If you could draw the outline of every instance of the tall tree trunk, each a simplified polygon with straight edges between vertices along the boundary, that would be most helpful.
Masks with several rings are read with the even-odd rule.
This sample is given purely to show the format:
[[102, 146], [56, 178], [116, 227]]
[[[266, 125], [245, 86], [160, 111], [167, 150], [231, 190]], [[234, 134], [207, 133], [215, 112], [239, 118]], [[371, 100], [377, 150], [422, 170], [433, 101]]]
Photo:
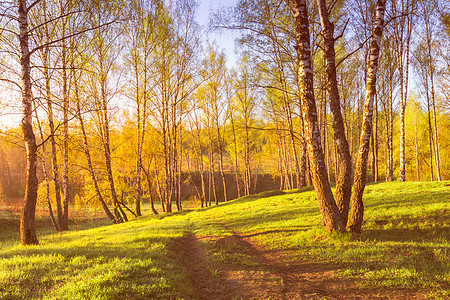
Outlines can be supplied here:
[[218, 140], [219, 160], [219, 168], [222, 179], [223, 188], [224, 200], [226, 203], [228, 200], [227, 190], [226, 179], [224, 170], [223, 153], [223, 143], [220, 141], [219, 140], [221, 139], [220, 135], [220, 131], [218, 127], [217, 129]]
[[155, 174], [156, 172], [156, 178], [155, 183], [156, 181], [156, 187], [158, 194], [158, 195], [160, 199], [161, 208], [164, 213], [166, 212], [165, 199], [165, 189], [162, 188], [159, 179], [159, 173], [156, 169]]
[[181, 122], [182, 114], [180, 111], [179, 131], [178, 135], [179, 137], [178, 161], [177, 180], [177, 206], [179, 211], [180, 211], [184, 208], [182, 206], [181, 187], [182, 172], [183, 152], [182, 131], [182, 127]]
[[88, 169], [97, 198], [101, 205], [105, 213], [110, 220], [114, 223], [116, 223], [114, 216], [109, 209], [101, 194], [95, 174], [89, 149], [87, 136], [85, 128], [84, 122], [81, 111], [80, 99], [79, 90], [78, 79], [75, 70], [76, 70], [74, 54], [74, 44], [72, 41], [71, 48], [70, 66], [72, 74], [72, 81], [74, 92], [74, 99], [76, 103], [76, 116], [79, 122], [83, 140], [83, 148], [86, 158], [88, 165]]
[[158, 211], [156, 210], [154, 206], [154, 201], [153, 194], [150, 190], [149, 193], [149, 198], [152, 211], [154, 215], [158, 215]]
[[[307, 151], [306, 142], [304, 136], [304, 122], [302, 116], [300, 112], [299, 119], [299, 128], [300, 136], [299, 140], [300, 158], [300, 185], [303, 187], [307, 185], [307, 175], [308, 171], [307, 160]], [[300, 110], [301, 112], [301, 105], [299, 105]]]
[[[211, 183], [214, 200], [215, 205], [218, 205], [217, 189], [215, 179], [215, 174], [214, 157], [212, 141], [210, 139], [210, 166], [209, 164], [210, 170], [210, 181]], [[210, 204], [211, 206], [211, 201]]]
[[46, 47], [42, 52], [42, 58], [44, 63], [43, 74], [44, 72], [45, 88], [46, 99], [47, 109], [47, 113], [50, 131], [51, 154], [52, 160], [52, 173], [55, 192], [56, 207], [58, 222], [58, 231], [63, 221], [63, 214], [61, 194], [61, 190], [59, 174], [58, 165], [56, 143], [55, 135], [56, 135], [53, 116], [53, 108], [50, 83], [49, 64], [49, 47]]
[[[398, 69], [400, 88], [400, 143], [399, 147], [400, 153], [400, 165], [399, 169], [400, 175], [400, 181], [406, 181], [406, 164], [405, 141], [405, 112], [407, 101], [408, 86], [409, 52], [410, 41], [412, 26], [412, 14], [406, 10], [408, 10], [410, 4], [408, 0], [405, 7], [403, 0], [401, 2], [401, 15], [397, 17], [397, 4], [396, 2], [392, 4], [393, 12], [394, 16], [393, 20], [394, 24], [393, 29], [395, 45], [396, 59]], [[406, 31], [406, 39], [404, 39], [405, 29]], [[406, 27], [404, 26], [406, 21]]]
[[150, 174], [150, 171], [146, 171], [144, 167], [142, 167], [142, 171], [143, 171], [145, 176], [146, 176], [148, 188], [149, 199], [151, 207], [153, 214], [158, 215], [158, 211], [156, 210], [154, 206], [154, 202], [152, 188], [152, 182]]
[[405, 173], [406, 164], [405, 147], [405, 117], [406, 99], [404, 99], [403, 88], [403, 72], [400, 68], [399, 70], [401, 83], [400, 94], [401, 92], [400, 107], [400, 146], [399, 144], [400, 157], [399, 178], [402, 182], [406, 180]]
[[393, 181], [394, 179], [394, 162], [393, 145], [394, 135], [393, 137], [394, 131], [394, 121], [393, 100], [393, 93], [391, 89], [391, 95], [389, 99], [389, 181]]
[[387, 100], [386, 121], [386, 133], [387, 153], [387, 157], [386, 182], [390, 182], [394, 180], [393, 171], [393, 92], [394, 76], [394, 72], [390, 66], [389, 69], [389, 74], [388, 83], [389, 95]]
[[199, 168], [201, 183], [201, 188], [202, 192], [201, 197], [201, 207], [206, 206], [207, 206], [206, 199], [206, 189], [204, 175], [204, 171], [203, 158], [201, 146], [200, 131], [201, 130], [197, 127], [196, 133], [197, 131], [198, 150], [197, 149], [198, 153]]
[[334, 135], [334, 139], [336, 143], [338, 152], [338, 169], [336, 181], [335, 201], [341, 214], [344, 225], [347, 223], [350, 200], [351, 196], [352, 182], [352, 162], [348, 142], [345, 133], [345, 128], [341, 110], [341, 104], [337, 81], [336, 68], [336, 62], [334, 29], [334, 25], [329, 19], [329, 12], [325, 0], [317, 0], [320, 15], [321, 23], [324, 34], [324, 51], [326, 64], [327, 86], [330, 102], [330, 108], [332, 116], [332, 123]]
[[[141, 96], [139, 76], [138, 64], [136, 61], [134, 64], [134, 69], [136, 85], [136, 100], [137, 110], [136, 114], [137, 118], [137, 122], [136, 135], [137, 133], [136, 141], [137, 145], [136, 154], [136, 189], [135, 210], [137, 216], [141, 216], [141, 203], [142, 191], [141, 180], [142, 160], [142, 152], [144, 139], [146, 116], [146, 99], [144, 94], [144, 106], [142, 114], [141, 111]], [[149, 187], [150, 188], [152, 182], [149, 182]], [[149, 189], [149, 194], [152, 191]], [[145, 78], [144, 80], [144, 86], [145, 84]], [[149, 178], [146, 179], [149, 180]]]
[[378, 155], [379, 151], [378, 138], [378, 96], [376, 93], [375, 97], [375, 101], [374, 106], [375, 104], [374, 110], [375, 108], [375, 121], [374, 140], [374, 181], [377, 182], [379, 181], [379, 174]]
[[37, 197], [38, 181], [36, 172], [37, 164], [36, 157], [37, 147], [35, 139], [35, 135], [33, 129], [33, 101], [30, 68], [30, 59], [28, 29], [28, 14], [27, 1], [23, 0], [18, 0], [18, 18], [19, 30], [20, 56], [21, 74], [22, 96], [23, 117], [21, 126], [25, 144], [27, 160], [26, 167], [26, 181], [25, 192], [20, 220], [20, 236], [22, 245], [38, 244], [35, 226], [35, 214]]
[[305, 137], [308, 150], [312, 180], [314, 185], [319, 206], [322, 216], [323, 224], [326, 230], [330, 231], [337, 230], [344, 230], [344, 225], [341, 216], [334, 199], [328, 179], [320, 137], [314, 93], [313, 78], [310, 43], [309, 24], [307, 10], [307, 4], [305, 0], [292, 0], [295, 21], [296, 41], [296, 47], [298, 58], [298, 78], [299, 90], [303, 119], [305, 123]]
[[76, 84], [75, 86], [75, 90], [77, 105], [77, 115], [82, 133], [83, 139], [84, 152], [87, 160], [89, 173], [96, 193], [97, 198], [99, 201], [108, 218], [114, 223], [118, 223], [116, 219], [109, 209], [102, 196], [99, 188], [93, 167], [90, 153], [88, 144], [87, 135], [85, 129], [84, 122], [81, 114], [81, 110], [78, 95], [78, 89]]
[[434, 145], [433, 138], [433, 131], [431, 123], [431, 116], [430, 103], [430, 99], [428, 90], [428, 86], [427, 79], [426, 80], [426, 89], [427, 103], [428, 123], [429, 142], [430, 156], [430, 165], [429, 163], [430, 169], [430, 177], [432, 182], [434, 180], [433, 163], [433, 148], [434, 150], [433, 143]]
[[419, 150], [418, 139], [417, 120], [418, 116], [417, 115], [417, 110], [420, 108], [416, 106], [415, 111], [414, 125], [415, 135], [415, 143], [414, 141], [415, 146], [415, 150], [416, 166], [416, 180], [419, 181], [420, 181], [420, 174], [419, 155]]
[[[50, 187], [49, 178], [47, 170], [45, 157], [46, 155], [45, 144], [42, 144], [42, 158], [41, 156], [42, 169], [44, 177], [46, 189], [46, 200], [50, 218], [52, 222], [54, 229], [58, 232], [60, 231], [58, 225], [58, 224], [53, 213], [50, 196]], [[41, 124], [40, 123], [38, 117], [36, 113], [36, 117], [39, 129], [41, 140], [44, 141], [44, 137]]]
[[439, 148], [438, 136], [437, 119], [436, 106], [435, 101], [434, 74], [433, 58], [431, 54], [432, 41], [431, 40], [431, 33], [429, 27], [429, 18], [425, 22], [426, 33], [428, 57], [427, 61], [428, 63], [430, 79], [430, 85], [431, 91], [430, 91], [433, 114], [434, 137], [435, 159], [436, 175], [437, 181], [441, 181], [440, 159]]
[[[292, 144], [293, 156], [294, 165], [296, 177], [296, 187], [298, 190], [301, 186], [300, 166], [297, 152], [293, 125], [292, 119], [289, 115], [288, 117], [289, 133], [291, 144]], [[289, 107], [289, 114], [291, 113]]]
[[[63, 195], [63, 217], [60, 224], [60, 230], [69, 230], [68, 224], [69, 194], [69, 180], [68, 178], [69, 168], [69, 103], [67, 69], [67, 59], [65, 37], [65, 19], [62, 22], [63, 27], [62, 32], [63, 32], [62, 51], [62, 80], [63, 85], [62, 89], [63, 97], [63, 179], [62, 183]], [[64, 15], [64, 11], [62, 8], [61, 14]]]
[[[282, 91], [283, 96], [282, 97], [283, 108], [284, 108], [288, 124], [290, 138], [293, 148], [294, 164], [296, 176], [296, 187], [297, 189], [301, 187], [301, 174], [299, 160], [296, 145], [295, 139], [293, 122], [292, 115], [291, 100], [288, 94], [288, 88], [285, 80], [286, 76], [282, 63], [281, 59], [282, 55], [281, 55], [278, 42], [276, 42], [276, 34], [273, 28], [272, 31], [272, 47], [276, 56], [276, 62], [278, 74], [278, 80], [280, 84]], [[272, 103], [273, 110], [274, 108]]]
[[284, 186], [284, 179], [283, 162], [282, 149], [281, 144], [280, 131], [278, 127], [278, 124], [276, 124], [277, 129], [276, 132], [277, 144], [278, 162], [278, 170], [280, 178], [280, 190], [283, 190]]
[[234, 147], [235, 161], [235, 176], [238, 199], [239, 198], [241, 197], [241, 193], [239, 179], [239, 169], [238, 160], [237, 141], [235, 128], [233, 115], [231, 115], [231, 121], [233, 136]]
[[366, 88], [366, 94], [364, 106], [363, 120], [360, 141], [359, 149], [357, 157], [354, 180], [351, 212], [347, 227], [349, 231], [359, 233], [361, 230], [364, 213], [364, 207], [362, 198], [366, 182], [366, 175], [370, 142], [370, 138], [372, 131], [373, 104], [376, 93], [376, 75], [377, 71], [381, 40], [384, 24], [384, 19], [386, 0], [377, 0], [376, 15], [373, 34], [370, 44]]
[[113, 202], [115, 214], [116, 222], [118, 223], [122, 223], [123, 219], [120, 214], [118, 207], [119, 205], [113, 177], [112, 166], [110, 145], [109, 124], [107, 106], [104, 92], [102, 92], [102, 109], [101, 113], [103, 114], [103, 124], [101, 124], [103, 133], [103, 146], [107, 175], [108, 180], [110, 188], [111, 197]]
[[244, 164], [245, 166], [244, 175], [245, 195], [250, 195], [251, 180], [250, 159], [250, 148], [249, 131], [249, 127], [248, 123], [247, 116], [245, 116], [245, 131], [244, 160]]

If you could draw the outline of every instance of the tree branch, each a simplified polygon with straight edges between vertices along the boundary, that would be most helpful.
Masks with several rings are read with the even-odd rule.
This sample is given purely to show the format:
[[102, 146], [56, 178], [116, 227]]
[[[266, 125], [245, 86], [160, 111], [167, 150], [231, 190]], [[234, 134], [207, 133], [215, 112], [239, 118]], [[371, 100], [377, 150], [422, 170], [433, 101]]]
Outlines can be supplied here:
[[30, 51], [28, 55], [29, 56], [35, 52], [50, 45], [54, 44], [73, 37], [90, 31], [107, 26], [116, 22], [119, 18], [117, 18], [107, 23], [103, 24], [87, 29], [81, 31], [64, 37], [50, 42], [46, 43], [35, 48]]
[[30, 5], [27, 9], [27, 13], [36, 5], [43, 0], [37, 0], [31, 4]]
[[22, 87], [17, 83], [11, 80], [3, 78], [0, 78], [0, 81], [2, 81], [10, 83], [16, 85], [21, 91], [22, 89]]

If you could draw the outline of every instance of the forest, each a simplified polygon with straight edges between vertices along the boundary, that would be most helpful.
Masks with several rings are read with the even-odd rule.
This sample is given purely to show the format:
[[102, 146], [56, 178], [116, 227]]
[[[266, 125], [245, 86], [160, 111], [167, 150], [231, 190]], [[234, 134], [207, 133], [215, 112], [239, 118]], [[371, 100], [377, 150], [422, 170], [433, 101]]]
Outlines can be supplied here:
[[[39, 244], [35, 229], [36, 207], [43, 207], [57, 232], [70, 230], [70, 210], [75, 207], [99, 207], [111, 223], [123, 223], [141, 216], [143, 203], [150, 205], [152, 214], [164, 214], [190, 207], [207, 207], [268, 190], [292, 190], [313, 185], [325, 230], [360, 233], [364, 214], [363, 195], [366, 183], [400, 181], [450, 181], [450, 4], [446, 1], [426, 0], [356, 1], [239, 0], [234, 7], [220, 7], [210, 12], [208, 27], [198, 24], [197, 0], [123, 0], [111, 1], [89, 0], [18, 0], [0, 2], [0, 74], [2, 119], [19, 120], [0, 127], [0, 205], [19, 205], [21, 210], [20, 234], [22, 245]], [[231, 61], [218, 42], [206, 39], [211, 32], [222, 34], [232, 33], [236, 38], [235, 60]]]

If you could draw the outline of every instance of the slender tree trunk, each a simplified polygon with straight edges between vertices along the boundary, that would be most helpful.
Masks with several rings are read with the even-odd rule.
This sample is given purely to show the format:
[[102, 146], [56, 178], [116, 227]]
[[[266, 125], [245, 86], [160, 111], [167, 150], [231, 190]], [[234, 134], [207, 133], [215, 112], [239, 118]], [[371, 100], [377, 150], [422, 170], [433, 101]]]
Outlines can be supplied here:
[[167, 106], [166, 101], [163, 101], [163, 123], [162, 125], [163, 129], [162, 133], [163, 137], [164, 159], [164, 179], [163, 192], [163, 196], [162, 200], [166, 202], [164, 205], [165, 209], [168, 213], [172, 212], [172, 191], [171, 170], [170, 166], [171, 162], [170, 145], [169, 146], [168, 128], [167, 130], [168, 125], [167, 114], [168, 114], [167, 110], [168, 110]]
[[[177, 205], [179, 209], [177, 210], [181, 211], [183, 209], [182, 204], [181, 185], [182, 171], [183, 153], [182, 130], [181, 119], [179, 122], [179, 134], [178, 132], [179, 140], [178, 160], [177, 181], [177, 189], [178, 187], [177, 194]], [[182, 117], [182, 113], [180, 111], [180, 118]]]
[[419, 155], [419, 150], [418, 139], [417, 120], [418, 117], [417, 114], [418, 107], [416, 107], [415, 114], [414, 122], [415, 138], [415, 145], [416, 171], [416, 180], [419, 181], [420, 181], [420, 174]]
[[121, 217], [124, 222], [128, 222], [128, 218], [125, 212], [122, 208], [121, 205], [125, 206], [123, 202], [123, 193], [122, 191], [121, 202], [117, 201], [117, 208], [119, 211]]
[[394, 131], [394, 122], [393, 101], [393, 97], [391, 93], [391, 97], [389, 99], [389, 181], [393, 181], [394, 179], [394, 152], [393, 147], [394, 135], [393, 137]]
[[[50, 218], [52, 222], [54, 229], [58, 232], [60, 231], [58, 225], [58, 224], [53, 213], [50, 196], [50, 187], [49, 178], [47, 170], [45, 157], [46, 155], [45, 144], [42, 144], [42, 158], [41, 156], [42, 169], [44, 177], [46, 189], [46, 200]], [[39, 129], [41, 140], [44, 141], [44, 137], [41, 125], [38, 118], [38, 116], [36, 113], [36, 117]]]
[[294, 131], [291, 117], [288, 117], [289, 131], [290, 140], [292, 145], [293, 155], [294, 165], [296, 177], [296, 187], [298, 190], [301, 186], [300, 171], [300, 167], [298, 157], [295, 140]]
[[219, 153], [219, 170], [221, 175], [223, 187], [224, 201], [226, 202], [228, 201], [227, 188], [225, 174], [224, 170], [223, 153], [223, 142], [220, 133], [220, 128], [218, 122], [216, 122], [217, 136], [217, 145]]
[[425, 22], [426, 26], [427, 41], [428, 61], [430, 77], [430, 84], [431, 92], [430, 90], [431, 97], [431, 101], [433, 113], [434, 138], [435, 158], [436, 175], [437, 181], [441, 181], [440, 157], [439, 152], [438, 132], [437, 121], [437, 117], [435, 99], [434, 76], [434, 68], [432, 64], [433, 59], [431, 55], [431, 46], [432, 48], [431, 39], [431, 35], [430, 31], [428, 27], [428, 22]]
[[112, 169], [111, 152], [110, 148], [109, 125], [106, 104], [106, 99], [102, 96], [103, 99], [102, 102], [103, 103], [102, 108], [103, 120], [104, 124], [100, 125], [103, 127], [103, 144], [107, 176], [110, 188], [111, 197], [113, 202], [114, 207], [116, 220], [118, 223], [122, 223], [123, 219], [120, 214], [118, 207], [119, 205], [117, 200], [118, 200], [114, 182], [113, 174]]
[[341, 104], [337, 81], [336, 68], [336, 62], [334, 28], [334, 24], [330, 22], [328, 9], [325, 0], [317, 0], [321, 21], [322, 27], [324, 34], [324, 52], [326, 64], [327, 86], [330, 102], [330, 108], [332, 116], [332, 123], [334, 134], [334, 139], [336, 143], [338, 152], [338, 169], [336, 181], [336, 188], [335, 197], [336, 203], [341, 214], [344, 225], [347, 223], [352, 185], [352, 164], [348, 142], [345, 133], [345, 128], [341, 110]]
[[386, 135], [387, 143], [387, 164], [386, 177], [386, 181], [390, 182], [394, 180], [393, 171], [393, 85], [394, 77], [392, 68], [389, 68], [389, 83], [388, 81], [389, 89], [389, 93], [386, 116], [386, 131], [387, 137]]
[[47, 108], [47, 113], [50, 131], [51, 136], [50, 139], [51, 146], [52, 168], [53, 184], [54, 182], [56, 206], [58, 221], [58, 231], [63, 221], [63, 214], [60, 182], [58, 166], [57, 155], [56, 143], [55, 136], [56, 135], [53, 117], [53, 108], [50, 83], [50, 76], [48, 68], [49, 64], [49, 49], [50, 48], [46, 47], [43, 52], [44, 70], [43, 70], [45, 82], [45, 88]]
[[434, 94], [433, 80], [431, 77], [432, 93], [432, 99], [433, 113], [434, 119], [433, 117], [434, 123], [434, 133], [435, 153], [435, 161], [437, 181], [441, 181], [441, 175], [439, 147], [438, 137], [437, 116], [435, 103]]
[[154, 202], [152, 188], [152, 183], [150, 173], [150, 171], [146, 171], [142, 166], [142, 169], [146, 177], [147, 181], [149, 197], [151, 207], [153, 214], [158, 215], [158, 211], [156, 210], [154, 206]]
[[433, 143], [434, 145], [433, 138], [433, 131], [431, 123], [431, 115], [429, 94], [428, 89], [428, 84], [426, 80], [426, 89], [427, 103], [428, 123], [429, 142], [430, 156], [430, 177], [432, 182], [434, 180], [433, 163], [433, 148], [434, 150]]
[[235, 161], [235, 176], [238, 199], [239, 198], [241, 197], [241, 193], [239, 179], [239, 169], [238, 160], [237, 141], [235, 127], [234, 123], [234, 119], [232, 115], [231, 116], [231, 121], [233, 136], [234, 147]]
[[[401, 2], [401, 16], [393, 18], [394, 23], [395, 53], [396, 51], [400, 88], [400, 147], [399, 145], [400, 153], [400, 181], [406, 181], [406, 176], [405, 174], [406, 170], [405, 138], [405, 112], [407, 101], [408, 86], [409, 52], [410, 41], [412, 26], [412, 14], [406, 10], [410, 9], [408, 0], [406, 9], [403, 0]], [[397, 3], [393, 3], [392, 7], [394, 15], [397, 15]], [[406, 40], [404, 39], [405, 27], [405, 21], [406, 23]]]
[[285, 183], [286, 181], [286, 189], [290, 189], [289, 190], [294, 188], [293, 183], [292, 161], [291, 154], [291, 146], [289, 142], [287, 141], [287, 137], [285, 133], [286, 131], [286, 127], [282, 137], [282, 138], [284, 149], [284, 161], [286, 178]]
[[[84, 121], [81, 112], [79, 89], [78, 82], [76, 76], [75, 69], [75, 62], [73, 56], [74, 52], [72, 48], [72, 54], [70, 62], [70, 66], [72, 71], [72, 78], [73, 82], [74, 94], [76, 105], [76, 116], [78, 119], [83, 139], [83, 146], [85, 155], [87, 160], [89, 173], [93, 184], [96, 195], [104, 211], [107, 216], [113, 223], [117, 223], [115, 218], [109, 209], [101, 194], [95, 174], [89, 149], [87, 135], [85, 129]], [[74, 47], [74, 44], [72, 43], [71, 47]]]
[[[141, 181], [142, 159], [142, 151], [144, 139], [145, 125], [145, 106], [143, 111], [144, 115], [142, 118], [141, 107], [141, 100], [140, 91], [139, 84], [140, 86], [138, 66], [137, 61], [134, 65], [134, 69], [136, 84], [136, 100], [137, 110], [136, 114], [137, 118], [137, 125], [136, 132], [137, 136], [136, 143], [137, 141], [136, 162], [136, 189], [135, 210], [137, 216], [141, 216], [141, 200], [142, 192]], [[141, 129], [142, 122], [144, 124]], [[151, 193], [151, 190], [148, 191]], [[150, 188], [150, 182], [149, 185]]]
[[[211, 183], [214, 200], [215, 205], [218, 205], [217, 189], [215, 179], [215, 175], [214, 156], [212, 142], [211, 140], [210, 142], [210, 181]], [[211, 206], [211, 201], [210, 204]]]
[[400, 174], [400, 178], [399, 178], [402, 182], [406, 180], [405, 173], [406, 162], [405, 151], [405, 117], [406, 99], [404, 99], [403, 88], [403, 73], [402, 68], [399, 69], [401, 83], [400, 94], [401, 92], [400, 107], [400, 144], [399, 148], [400, 154], [400, 165], [399, 170]]
[[103, 209], [108, 217], [113, 223], [117, 223], [116, 219], [109, 209], [103, 198], [101, 194], [95, 174], [93, 167], [90, 153], [88, 143], [87, 136], [83, 119], [81, 114], [81, 110], [79, 102], [78, 89], [75, 84], [75, 89], [77, 104], [77, 115], [82, 133], [83, 139], [84, 152], [87, 160], [89, 173], [93, 184], [96, 195]]
[[361, 230], [364, 213], [364, 208], [362, 198], [366, 182], [366, 175], [370, 142], [370, 138], [372, 131], [373, 104], [376, 93], [376, 75], [377, 71], [381, 40], [384, 24], [384, 19], [386, 0], [377, 0], [376, 14], [373, 37], [371, 39], [369, 51], [369, 61], [367, 74], [366, 91], [366, 96], [364, 106], [362, 129], [360, 137], [360, 144], [356, 164], [353, 189], [351, 214], [347, 225], [348, 231], [359, 233]]
[[[441, 181], [441, 170], [439, 152], [439, 143], [437, 122], [436, 103], [436, 98], [434, 86], [434, 74], [435, 68], [433, 65], [434, 58], [431, 54], [432, 44], [432, 40], [430, 26], [431, 19], [430, 18], [430, 13], [428, 10], [427, 4], [421, 1], [424, 12], [424, 19], [426, 39], [427, 57], [426, 61], [430, 78], [430, 83], [428, 88], [428, 81], [426, 78], [427, 92], [427, 96], [429, 99], [431, 95], [431, 107], [433, 111], [433, 118], [434, 140], [434, 161], [436, 169], [436, 177], [437, 181]], [[430, 102], [428, 98], [428, 106]], [[433, 175], [431, 175], [432, 180], [433, 180]], [[424, 76], [428, 79], [427, 75]], [[430, 91], [427, 91], [429, 87]], [[430, 120], [430, 114], [429, 117]], [[431, 129], [431, 123], [430, 126]]]
[[[308, 171], [307, 162], [307, 153], [306, 142], [304, 136], [304, 122], [302, 116], [300, 112], [299, 121], [299, 126], [300, 136], [301, 134], [299, 141], [300, 141], [299, 145], [300, 153], [300, 183], [302, 187], [306, 186], [307, 184], [307, 175]], [[301, 113], [301, 105], [299, 105], [300, 111]]]
[[162, 188], [159, 180], [158, 171], [154, 171], [156, 172], [156, 178], [155, 183], [156, 181], [156, 186], [159, 198], [160, 198], [161, 206], [161, 208], [164, 213], [166, 212], [165, 201], [165, 193], [164, 195], [165, 190]]
[[65, 20], [63, 20], [63, 31], [62, 54], [62, 63], [63, 97], [63, 179], [62, 183], [63, 193], [63, 217], [60, 224], [60, 230], [69, 230], [68, 224], [69, 194], [69, 181], [68, 177], [69, 169], [69, 126], [68, 122], [69, 118], [69, 103], [67, 69], [67, 59], [65, 39], [64, 35], [65, 31]]
[[278, 125], [275, 126], [277, 127], [276, 134], [277, 142], [278, 160], [278, 170], [280, 178], [280, 190], [283, 190], [284, 186], [284, 180], [283, 161], [282, 150], [280, 134], [278, 127]]
[[375, 121], [374, 140], [374, 181], [377, 182], [379, 181], [379, 171], [378, 158], [379, 154], [378, 135], [378, 96], [376, 93], [375, 98], [375, 104], [374, 102], [375, 108], [374, 106], [375, 112]]
[[281, 60], [281, 55], [278, 43], [274, 41], [276, 38], [276, 34], [273, 30], [272, 33], [273, 39], [272, 46], [276, 56], [276, 62], [278, 74], [278, 79], [282, 90], [283, 98], [282, 96], [283, 106], [288, 124], [290, 137], [293, 149], [294, 163], [295, 170], [296, 176], [296, 187], [297, 189], [301, 187], [301, 182], [300, 167], [296, 145], [295, 139], [293, 122], [292, 118], [292, 114], [291, 101], [288, 94], [288, 88], [285, 79], [286, 77]]
[[33, 103], [32, 88], [30, 70], [30, 59], [28, 29], [28, 12], [27, 1], [18, 0], [18, 18], [19, 30], [20, 56], [21, 74], [22, 96], [23, 117], [21, 126], [25, 144], [27, 160], [26, 167], [26, 181], [25, 192], [20, 220], [20, 235], [22, 245], [38, 244], [35, 225], [35, 214], [37, 197], [38, 181], [36, 173], [37, 164], [36, 157], [37, 147], [35, 139], [35, 135], [33, 129]]
[[150, 190], [149, 193], [149, 197], [151, 208], [152, 211], [154, 215], [158, 215], [158, 211], [155, 209], [154, 202], [153, 194]]
[[201, 187], [202, 192], [201, 199], [201, 206], [202, 208], [205, 204], [207, 207], [206, 198], [206, 189], [204, 175], [204, 171], [203, 158], [201, 146], [200, 133], [200, 131], [198, 127], [197, 129], [198, 151], [199, 171], [200, 171]]
[[245, 118], [245, 148], [244, 152], [245, 170], [244, 177], [245, 193], [246, 195], [250, 195], [251, 180], [250, 159], [250, 149], [249, 130], [247, 116]]
[[309, 24], [307, 10], [307, 4], [305, 0], [292, 0], [295, 21], [296, 43], [296, 47], [298, 58], [298, 80], [303, 119], [305, 123], [305, 137], [308, 150], [312, 180], [314, 185], [319, 206], [322, 216], [323, 224], [326, 230], [330, 231], [337, 230], [341, 230], [345, 229], [341, 216], [334, 199], [328, 179], [320, 137], [314, 93], [312, 65], [310, 43]]

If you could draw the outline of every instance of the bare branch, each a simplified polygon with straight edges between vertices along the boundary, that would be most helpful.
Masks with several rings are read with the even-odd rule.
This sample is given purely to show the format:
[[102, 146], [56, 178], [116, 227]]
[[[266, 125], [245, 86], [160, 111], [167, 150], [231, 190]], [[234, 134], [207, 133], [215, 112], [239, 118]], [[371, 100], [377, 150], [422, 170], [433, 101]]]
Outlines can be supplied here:
[[52, 19], [46, 21], [30, 29], [27, 33], [29, 34], [34, 31], [48, 24], [66, 17], [72, 15], [72, 14], [76, 14], [84, 11], [72, 11], [74, 12], [69, 12], [63, 15], [61, 15]]
[[21, 91], [22, 89], [22, 87], [17, 83], [11, 80], [3, 78], [0, 78], [0, 82], [1, 81], [7, 82], [13, 84], [19, 88]]
[[80, 31], [75, 33], [56, 40], [46, 43], [35, 48], [30, 51], [28, 55], [30, 56], [30, 55], [39, 50], [48, 46], [62, 41], [87, 32], [101, 28], [105, 26], [107, 26], [116, 22], [120, 19], [118, 18], [114, 19], [114, 20], [107, 23], [103, 24], [90, 28]]
[[27, 9], [27, 13], [36, 5], [43, 0], [37, 0], [31, 4], [30, 5]]

